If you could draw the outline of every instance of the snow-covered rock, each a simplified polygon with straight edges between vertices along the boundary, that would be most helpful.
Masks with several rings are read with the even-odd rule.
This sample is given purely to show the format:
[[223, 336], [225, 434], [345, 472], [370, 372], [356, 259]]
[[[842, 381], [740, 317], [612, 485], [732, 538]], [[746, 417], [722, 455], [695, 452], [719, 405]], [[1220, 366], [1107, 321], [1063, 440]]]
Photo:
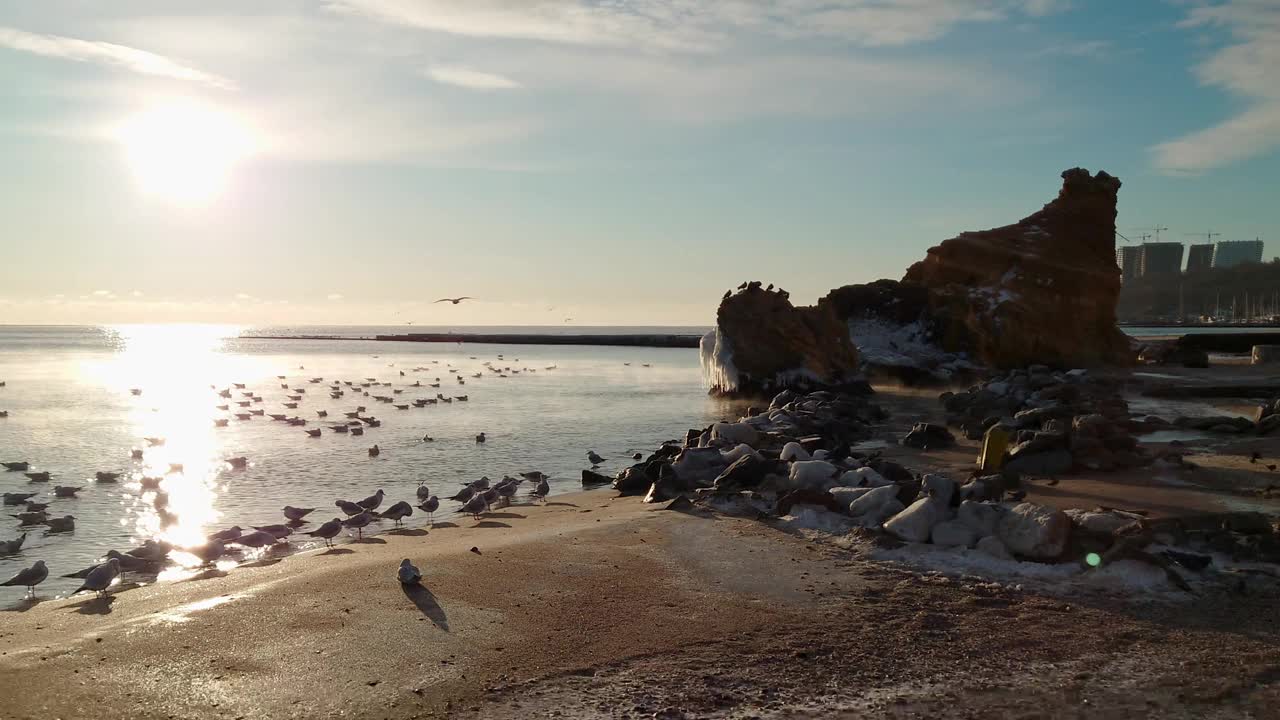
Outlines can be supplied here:
[[759, 433], [755, 428], [746, 423], [728, 423], [720, 422], [712, 425], [712, 439], [722, 439], [734, 444], [745, 444], [753, 446], [759, 441]]
[[930, 536], [933, 544], [945, 547], [972, 547], [980, 535], [972, 528], [956, 519], [940, 522], [933, 527]]
[[812, 459], [809, 453], [800, 443], [792, 441], [784, 445], [780, 454], [781, 461], [789, 462], [795, 460], [806, 461]]
[[1070, 534], [1071, 522], [1067, 515], [1059, 510], [1024, 501], [1003, 514], [998, 525], [996, 534], [1008, 549], [1017, 555], [1040, 560], [1053, 560], [1058, 558], [1064, 550]]
[[1012, 555], [1000, 539], [993, 535], [984, 537], [978, 540], [975, 547], [978, 551], [996, 558], [1006, 560], [1013, 560]]
[[1088, 531], [1101, 534], [1113, 534], [1118, 530], [1134, 523], [1142, 517], [1129, 513], [1114, 511], [1069, 509], [1064, 512], [1076, 526]]
[[808, 488], [825, 490], [836, 485], [836, 480], [838, 469], [830, 463], [824, 461], [810, 460], [808, 461], [796, 461], [791, 464], [789, 474], [789, 481], [792, 489]]
[[842, 486], [830, 488], [828, 491], [842, 506], [849, 507], [856, 500], [870, 492], [873, 488], [859, 487], [848, 487]]
[[709, 484], [727, 465], [720, 450], [708, 447], [709, 448], [685, 448], [676, 457], [672, 466], [677, 476], [683, 481], [695, 484]]
[[937, 474], [925, 474], [922, 479], [922, 488], [925, 493], [943, 505], [950, 505], [952, 499], [957, 488], [955, 481], [945, 475]]
[[884, 523], [885, 530], [902, 540], [913, 542], [927, 542], [935, 525], [949, 518], [950, 510], [946, 505], [933, 498], [923, 497]]
[[979, 537], [995, 535], [1003, 507], [996, 505], [966, 500], [960, 504], [957, 513], [957, 521], [969, 527], [976, 532]]
[[849, 515], [856, 517], [872, 516], [884, 518], [883, 509], [892, 501], [896, 501], [898, 489], [894, 484], [870, 489], [853, 500], [849, 506]]
[[743, 443], [729, 450], [722, 452], [722, 458], [726, 464], [731, 464], [746, 455], [750, 455], [758, 459], [763, 459], [758, 452], [749, 445]]

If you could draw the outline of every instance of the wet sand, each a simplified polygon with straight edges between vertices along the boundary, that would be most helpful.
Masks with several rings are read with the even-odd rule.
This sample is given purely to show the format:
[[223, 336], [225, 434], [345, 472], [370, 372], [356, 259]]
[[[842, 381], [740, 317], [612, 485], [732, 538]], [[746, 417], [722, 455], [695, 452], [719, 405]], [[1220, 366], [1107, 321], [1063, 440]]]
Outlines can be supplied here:
[[[215, 577], [128, 590], [105, 602], [82, 597], [45, 602], [0, 616], [0, 694], [5, 718], [147, 718], [676, 717], [675, 708], [693, 717], [860, 717], [868, 711], [889, 717], [1276, 717], [1280, 660], [1274, 597], [1202, 597], [1174, 605], [1121, 598], [1064, 599], [980, 581], [926, 576], [868, 560], [866, 551], [806, 540], [753, 520], [667, 511], [597, 491], [558, 497], [543, 507], [520, 506], [421, 534], [390, 535]], [[410, 556], [426, 575], [422, 589], [404, 590], [393, 577], [400, 558]]]

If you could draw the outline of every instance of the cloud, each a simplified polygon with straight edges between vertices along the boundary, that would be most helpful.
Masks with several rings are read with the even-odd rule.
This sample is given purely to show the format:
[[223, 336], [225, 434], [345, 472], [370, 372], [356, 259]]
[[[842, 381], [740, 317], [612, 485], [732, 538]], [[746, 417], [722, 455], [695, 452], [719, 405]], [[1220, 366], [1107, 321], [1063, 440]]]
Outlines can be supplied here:
[[1094, 40], [1062, 44], [1046, 47], [1035, 54], [1039, 56], [1060, 56], [1099, 59], [1107, 57], [1113, 50], [1112, 44], [1108, 41]]
[[136, 290], [134, 290], [129, 294], [133, 297], [138, 298], [143, 297], [144, 293], [140, 291]]
[[1063, 0], [774, 0], [709, 2], [705, 0], [617, 0], [605, 3], [588, 0], [468, 0], [329, 0], [328, 7], [336, 11], [357, 14], [400, 25], [465, 36], [518, 39], [569, 44], [639, 48], [668, 51], [709, 52], [728, 46], [735, 31], [779, 38], [837, 38], [865, 46], [899, 45], [936, 39], [959, 23], [995, 21], [1017, 14], [1040, 16], [1064, 6]]
[[480, 71], [461, 66], [434, 66], [427, 69], [427, 73], [432, 79], [440, 83], [478, 90], [512, 89], [520, 87], [519, 83], [505, 76]]
[[1186, 28], [1218, 27], [1227, 30], [1233, 42], [1215, 53], [1194, 71], [1202, 84], [1220, 88], [1245, 100], [1249, 105], [1238, 114], [1216, 125], [1155, 146], [1151, 150], [1155, 166], [1171, 174], [1196, 174], [1261, 155], [1280, 147], [1280, 82], [1276, 78], [1276, 68], [1280, 68], [1280, 5], [1271, 0], [1230, 0], [1222, 4], [1194, 7], [1180, 26]]
[[334, 301], [344, 300], [344, 295], [337, 293], [332, 293], [327, 296], [327, 299]]
[[32, 33], [13, 28], [0, 26], [0, 47], [50, 57], [82, 62], [88, 62], [123, 68], [141, 74], [194, 82], [222, 89], [234, 89], [235, 84], [228, 79], [189, 67], [167, 57], [130, 47], [99, 41], [90, 41], [64, 36]]
[[249, 300], [253, 299], [253, 296], [249, 294], [241, 292], [242, 293], [236, 293], [234, 297], [238, 300]]
[[101, 297], [105, 297], [113, 293], [109, 290], [93, 290], [93, 295]]

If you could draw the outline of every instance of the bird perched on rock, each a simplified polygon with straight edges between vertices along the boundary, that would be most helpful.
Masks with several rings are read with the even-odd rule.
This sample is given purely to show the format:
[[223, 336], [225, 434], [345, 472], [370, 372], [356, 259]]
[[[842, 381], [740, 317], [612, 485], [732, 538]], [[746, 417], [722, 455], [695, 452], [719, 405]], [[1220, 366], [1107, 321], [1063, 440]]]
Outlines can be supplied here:
[[370, 524], [374, 520], [374, 516], [369, 512], [361, 512], [360, 514], [350, 517], [342, 524], [349, 529], [357, 529], [358, 537], [362, 539], [362, 529]]
[[322, 524], [316, 530], [303, 534], [323, 539], [327, 548], [332, 546], [332, 539], [339, 534], [343, 526], [343, 521], [338, 518], [335, 518]]
[[283, 514], [288, 520], [296, 522], [303, 522], [306, 516], [315, 510], [315, 508], [300, 508], [286, 505], [283, 509]]
[[411, 584], [416, 584], [420, 582], [422, 576], [420, 570], [412, 564], [410, 560], [406, 558], [401, 563], [397, 572], [397, 577], [400, 583], [408, 585]]
[[0, 555], [4, 555], [13, 554], [19, 552], [28, 534], [23, 532], [19, 537], [13, 540], [4, 541], [0, 541]]
[[595, 466], [603, 464], [607, 460], [593, 451], [589, 451], [587, 454], [589, 461]]
[[112, 557], [105, 562], [92, 568], [85, 576], [83, 584], [70, 595], [74, 595], [86, 590], [97, 592], [101, 596], [105, 596], [107, 590], [121, 573], [121, 563], [118, 558]]
[[397, 526], [401, 525], [404, 518], [413, 515], [413, 507], [406, 501], [400, 501], [395, 503], [377, 516], [381, 519], [392, 519]]
[[44, 524], [49, 527], [49, 532], [67, 532], [75, 529], [75, 517], [71, 515], [66, 515], [60, 518], [48, 518]]
[[356, 503], [365, 510], [372, 511], [377, 509], [382, 503], [384, 496], [384, 492], [382, 489], [378, 489], [374, 494]]
[[44, 561], [39, 559], [30, 567], [23, 569], [7, 580], [0, 584], [0, 586], [22, 586], [27, 588], [28, 596], [35, 596], [35, 587], [44, 581], [48, 576], [48, 570]]

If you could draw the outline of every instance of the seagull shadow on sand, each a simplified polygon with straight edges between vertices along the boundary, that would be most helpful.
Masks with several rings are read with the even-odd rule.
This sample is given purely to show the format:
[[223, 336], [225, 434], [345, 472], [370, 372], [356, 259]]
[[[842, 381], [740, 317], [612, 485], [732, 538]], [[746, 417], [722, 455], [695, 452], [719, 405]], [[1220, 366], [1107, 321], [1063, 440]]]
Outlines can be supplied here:
[[112, 610], [112, 605], [115, 600], [115, 595], [108, 595], [104, 596], [96, 596], [68, 607], [75, 608], [76, 613], [88, 615], [102, 615], [109, 614]]
[[527, 517], [522, 514], [510, 512], [488, 512], [484, 514], [486, 518], [513, 519], [524, 519]]
[[202, 570], [186, 579], [189, 581], [195, 581], [211, 579], [227, 576], [229, 573], [214, 567]]
[[471, 527], [478, 528], [510, 528], [511, 525], [499, 521], [487, 520], [481, 520]]
[[348, 548], [331, 548], [317, 555], [321, 556], [353, 554], [355, 551]]
[[439, 628], [446, 632], [450, 632], [447, 616], [430, 590], [420, 583], [402, 584], [402, 590], [406, 596], [424, 616]]
[[449, 521], [444, 521], [440, 522], [435, 522], [430, 526], [434, 529], [438, 529], [455, 528], [459, 526]]
[[547, 502], [541, 504], [544, 506], [558, 506], [573, 507], [575, 508], [579, 506], [573, 503], [563, 502]]
[[428, 531], [421, 528], [400, 528], [389, 531], [385, 534], [402, 536], [419, 537], [428, 535]]
[[25, 612], [29, 610], [44, 601], [44, 598], [36, 597], [26, 597], [18, 602], [2, 609], [5, 612]]
[[362, 538], [358, 538], [352, 541], [353, 544], [386, 544], [386, 540], [378, 537], [364, 537]]

